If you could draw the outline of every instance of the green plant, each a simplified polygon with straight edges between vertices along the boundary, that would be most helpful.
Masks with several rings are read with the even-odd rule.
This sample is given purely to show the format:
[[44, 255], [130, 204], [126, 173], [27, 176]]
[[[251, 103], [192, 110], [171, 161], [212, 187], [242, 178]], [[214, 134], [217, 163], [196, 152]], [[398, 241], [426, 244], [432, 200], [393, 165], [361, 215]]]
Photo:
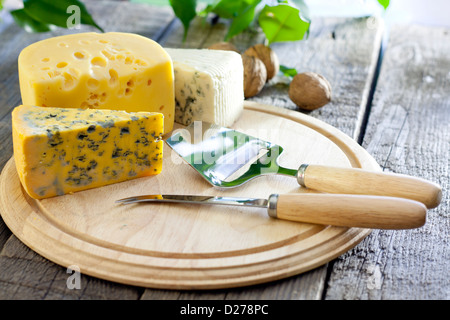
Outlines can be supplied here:
[[[163, 4], [170, 4], [175, 14], [183, 24], [184, 30], [184, 39], [186, 39], [191, 21], [198, 16], [206, 17], [211, 14], [221, 18], [230, 20], [229, 28], [224, 41], [228, 41], [248, 28], [253, 25], [258, 25], [264, 32], [268, 45], [276, 42], [301, 40], [308, 36], [310, 21], [307, 7], [303, 0], [133, 0], [139, 2]], [[68, 28], [71, 15], [77, 15], [77, 23], [93, 26], [103, 32], [102, 28], [95, 22], [82, 2], [78, 0], [23, 0], [24, 8], [10, 11], [17, 24], [30, 32], [47, 32], [57, 27]], [[389, 0], [377, 0], [386, 10], [389, 5]], [[197, 11], [197, 6], [199, 2], [208, 4], [203, 10]], [[0, 0], [0, 9], [2, 11], [4, 0]], [[74, 8], [71, 13], [70, 8]]]
[[71, 24], [71, 15], [75, 15], [76, 23], [90, 25], [95, 27], [99, 30], [103, 32], [103, 29], [97, 25], [82, 2], [77, 0], [24, 0], [23, 3], [24, 7], [10, 12], [17, 24], [30, 32], [47, 32], [57, 27], [68, 28], [72, 25], [75, 26], [75, 22]]
[[[207, 17], [210, 13], [218, 17], [230, 20], [229, 28], [224, 40], [228, 41], [245, 30], [252, 25], [258, 25], [263, 31], [269, 45], [275, 42], [292, 41], [301, 40], [308, 36], [309, 29], [311, 21], [309, 17], [308, 7], [303, 0], [221, 0], [199, 1], [208, 3], [206, 8], [196, 13], [197, 4], [197, 0], [169, 0], [175, 14], [180, 20], [184, 27], [184, 38], [186, 38], [191, 21], [197, 16]], [[377, 0], [386, 10], [389, 5], [389, 0]]]
[[[221, 18], [230, 20], [229, 28], [224, 40], [228, 41], [248, 28], [253, 25], [258, 25], [264, 33], [269, 45], [274, 42], [302, 40], [307, 35], [310, 24], [310, 20], [308, 16], [307, 7], [302, 0], [289, 1], [285, 0], [276, 0], [272, 1], [260, 0], [217, 0], [209, 4], [196, 15], [206, 17], [211, 14]], [[195, 10], [196, 5], [195, 0], [190, 1], [190, 4], [182, 0], [171, 0], [171, 3], [177, 2], [179, 5], [183, 5], [189, 11]], [[183, 23], [186, 35], [191, 21], [195, 16], [190, 18], [184, 17], [178, 17]], [[188, 8], [192, 4], [193, 6]]]

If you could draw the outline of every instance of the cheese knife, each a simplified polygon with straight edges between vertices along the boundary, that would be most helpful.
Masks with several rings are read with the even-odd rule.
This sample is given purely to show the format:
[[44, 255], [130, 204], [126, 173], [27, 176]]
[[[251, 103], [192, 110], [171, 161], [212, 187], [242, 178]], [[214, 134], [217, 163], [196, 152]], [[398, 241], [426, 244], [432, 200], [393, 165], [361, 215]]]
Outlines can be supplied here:
[[232, 206], [266, 208], [269, 217], [287, 220], [308, 223], [326, 225], [380, 229], [410, 229], [422, 226], [426, 220], [426, 206], [420, 202], [413, 200], [401, 198], [381, 196], [313, 193], [303, 193], [299, 194], [271, 194], [268, 199], [233, 197], [186, 195], [145, 195], [126, 198], [118, 200], [115, 203], [124, 204], [129, 204], [146, 202], [161, 203], [178, 203], [208, 205], [227, 205]]

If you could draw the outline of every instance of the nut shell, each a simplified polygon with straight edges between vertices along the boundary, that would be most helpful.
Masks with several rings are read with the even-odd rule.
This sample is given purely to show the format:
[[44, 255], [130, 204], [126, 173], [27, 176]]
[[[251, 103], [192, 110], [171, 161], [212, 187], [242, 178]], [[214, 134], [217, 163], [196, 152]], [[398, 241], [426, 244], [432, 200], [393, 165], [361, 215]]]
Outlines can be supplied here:
[[208, 49], [217, 50], [234, 51], [238, 53], [240, 53], [236, 46], [228, 42], [218, 42], [220, 43], [216, 43], [209, 46]]
[[296, 74], [289, 86], [289, 98], [300, 108], [306, 110], [315, 110], [325, 105], [331, 101], [331, 86], [326, 78], [319, 74], [311, 72]]
[[257, 44], [245, 50], [244, 54], [251, 56], [254, 56], [260, 59], [264, 64], [266, 68], [267, 72], [267, 81], [271, 79], [278, 73], [280, 66], [278, 57], [274, 51], [269, 47], [265, 45], [261, 44]]
[[264, 64], [260, 59], [253, 56], [249, 56], [245, 54], [241, 54], [242, 59], [244, 68], [244, 94], [245, 98], [253, 97], [261, 91], [265, 84], [267, 80], [267, 71]]

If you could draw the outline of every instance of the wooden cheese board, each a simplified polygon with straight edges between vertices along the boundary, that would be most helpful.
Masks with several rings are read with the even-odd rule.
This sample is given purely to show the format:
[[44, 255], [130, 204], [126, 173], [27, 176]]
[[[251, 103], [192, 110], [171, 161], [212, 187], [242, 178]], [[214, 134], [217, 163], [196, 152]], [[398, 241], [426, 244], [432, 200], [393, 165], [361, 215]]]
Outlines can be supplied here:
[[[153, 194], [184, 194], [246, 196], [266, 198], [273, 193], [290, 193], [313, 192], [299, 186], [293, 177], [277, 175], [259, 177], [237, 188], [223, 190], [212, 187], [165, 144], [162, 174], [155, 176], [137, 179], [104, 187], [38, 201], [28, 197], [22, 188], [16, 172], [13, 158], [6, 164], [0, 177], [0, 208], [3, 219], [12, 232], [25, 244], [44, 257], [64, 267], [75, 266], [84, 274], [120, 283], [146, 287], [172, 289], [213, 289], [243, 286], [272, 281], [302, 273], [324, 264], [352, 248], [371, 232], [367, 229], [325, 226], [284, 221], [268, 217], [264, 209], [220, 206], [216, 207], [181, 204], [144, 204], [122, 205], [114, 203], [119, 199], [136, 195]], [[244, 113], [232, 128], [280, 145], [285, 149], [280, 158], [280, 165], [295, 169], [302, 163], [310, 163], [362, 168], [380, 172], [380, 167], [372, 157], [352, 139], [332, 126], [302, 113], [246, 101]]]

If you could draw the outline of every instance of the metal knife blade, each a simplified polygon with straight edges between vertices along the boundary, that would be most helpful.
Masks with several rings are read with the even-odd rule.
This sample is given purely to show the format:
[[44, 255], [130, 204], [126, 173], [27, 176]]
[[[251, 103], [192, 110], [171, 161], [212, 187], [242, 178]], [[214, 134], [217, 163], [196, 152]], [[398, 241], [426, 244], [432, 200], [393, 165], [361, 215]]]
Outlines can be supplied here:
[[263, 208], [267, 208], [268, 204], [268, 200], [266, 199], [236, 197], [203, 196], [193, 195], [170, 195], [166, 194], [164, 195], [148, 195], [138, 196], [121, 199], [116, 201], [118, 203], [127, 204], [141, 202], [155, 202], [178, 203], [206, 204], [223, 205], [246, 206], [250, 206]]

